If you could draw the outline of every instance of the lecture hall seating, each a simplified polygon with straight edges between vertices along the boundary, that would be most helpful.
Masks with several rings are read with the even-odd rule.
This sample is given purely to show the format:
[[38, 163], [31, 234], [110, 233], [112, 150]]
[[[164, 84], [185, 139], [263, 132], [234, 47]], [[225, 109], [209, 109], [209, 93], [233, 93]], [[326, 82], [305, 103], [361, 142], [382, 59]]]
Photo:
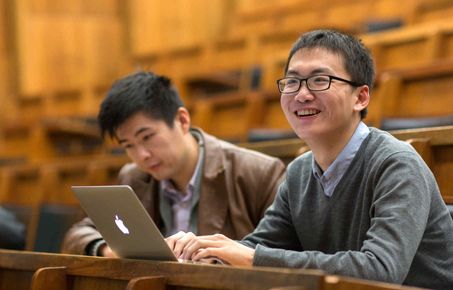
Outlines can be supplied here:
[[453, 59], [453, 32], [453, 22], [450, 17], [442, 20], [433, 21], [403, 26], [399, 28], [373, 33], [367, 33], [359, 35], [366, 46], [370, 48], [376, 62], [378, 73], [393, 69], [407, 68], [430, 64], [437, 61]]
[[[84, 7], [74, 4], [55, 7], [53, 3], [44, 2], [32, 9], [24, 2], [17, 6], [20, 26], [27, 27], [42, 20], [42, 25], [35, 27], [29, 35], [40, 39], [50, 27], [59, 27], [44, 38], [50, 43], [58, 42], [63, 29], [73, 31], [72, 37], [61, 38], [62, 50], [28, 49], [24, 30], [18, 30], [18, 43], [24, 48], [18, 56], [23, 62], [19, 63], [24, 76], [20, 80], [14, 110], [8, 110], [7, 115], [21, 114], [21, 118], [33, 122], [43, 117], [92, 116], [96, 114], [97, 107], [112, 80], [121, 74], [120, 68], [130, 71], [136, 69], [136, 65], [170, 75], [189, 105], [196, 96], [189, 94], [191, 80], [204, 76], [205, 80], [222, 71], [246, 71], [253, 67], [260, 67], [262, 71], [261, 89], [275, 89], [275, 79], [282, 74], [281, 67], [290, 46], [301, 32], [312, 27], [311, 21], [319, 26], [319, 18], [335, 27], [343, 27], [347, 18], [351, 29], [365, 29], [360, 25], [374, 20], [389, 21], [401, 18], [403, 27], [384, 32], [362, 34], [365, 43], [371, 47], [376, 56], [379, 71], [430, 63], [436, 60], [452, 59], [451, 39], [453, 24], [448, 18], [452, 5], [444, 0], [427, 1], [405, 0], [404, 4], [386, 0], [374, 1], [311, 2], [303, 0], [293, 0], [274, 3], [258, 1], [246, 1], [235, 7], [231, 7], [225, 2], [206, 16], [204, 12], [210, 3], [176, 10], [182, 21], [171, 28], [164, 25], [162, 31], [156, 30], [155, 38], [159, 39], [174, 29], [175, 39], [170, 42], [153, 41], [139, 36], [143, 26], [156, 27], [154, 21], [175, 21], [159, 17], [152, 21], [145, 14], [152, 6], [154, 15], [162, 14], [170, 8], [155, 1], [134, 0], [130, 5], [130, 12], [138, 15], [129, 19], [131, 32], [131, 60], [114, 63], [105, 60], [127, 58], [119, 46], [111, 44], [123, 40], [120, 27], [122, 14], [118, 14], [122, 7], [115, 1], [109, 2], [104, 12], [100, 6]], [[55, 157], [47, 148], [52, 145], [46, 140], [45, 131], [38, 134], [39, 138], [31, 138], [36, 134], [29, 131], [44, 131], [36, 127], [22, 131], [26, 136], [24, 142], [39, 142], [38, 150], [26, 151], [27, 145], [16, 146], [5, 137], [6, 151], [17, 156], [42, 154], [44, 158]], [[56, 57], [61, 73], [54, 78], [47, 80], [39, 65], [30, 65], [32, 60], [45, 64], [50, 63], [50, 53], [58, 52]], [[85, 12], [84, 8], [95, 13], [83, 20], [86, 29], [78, 32], [69, 16]], [[242, 33], [241, 29], [246, 29], [247, 23], [268, 21], [265, 29], [257, 29], [252, 33]], [[187, 24], [196, 20], [196, 26], [212, 21], [206, 34], [201, 35], [200, 30]], [[53, 13], [64, 12], [61, 19], [47, 18], [46, 10]], [[80, 44], [73, 39], [89, 39], [86, 50], [80, 48]], [[247, 73], [240, 81], [240, 88], [247, 90]], [[96, 35], [104, 35], [102, 45], [94, 46]], [[105, 57], [94, 50], [97, 48], [110, 48], [104, 51], [110, 57]], [[229, 11], [235, 13], [229, 21], [220, 11]], [[187, 11], [194, 15], [204, 15], [201, 20], [183, 15]], [[79, 61], [74, 52], [85, 51], [87, 55]], [[89, 75], [82, 72], [84, 64], [91, 69]], [[404, 5], [408, 13], [394, 8]], [[299, 20], [301, 15], [307, 16], [302, 26]], [[373, 19], [368, 19], [368, 11], [373, 11]], [[352, 15], [357, 18], [351, 19], [351, 11], [363, 11]], [[56, 67], [53, 61], [48, 69]], [[179, 1], [170, 7], [178, 7]], [[215, 34], [216, 28], [223, 33]], [[310, 13], [317, 17], [308, 17]], [[98, 22], [89, 22], [98, 18]], [[6, 56], [7, 50], [1, 51]], [[269, 121], [264, 126], [274, 123]], [[36, 148], [36, 143], [29, 147]], [[311, 10], [305, 9], [308, 4]]]
[[[21, 221], [27, 225], [27, 234], [26, 249], [31, 250], [38, 248], [50, 248], [36, 242], [44, 231], [48, 234], [61, 239], [61, 234], [56, 227], [54, 233], [51, 228], [46, 228], [50, 222], [68, 228], [70, 221], [74, 222], [82, 216], [76, 214], [79, 205], [70, 188], [71, 185], [96, 185], [115, 184], [119, 170], [128, 160], [126, 156], [106, 156], [100, 155], [81, 159], [77, 158], [73, 159], [69, 158], [44, 164], [19, 164], [12, 166], [0, 167], [0, 203], [17, 213]], [[60, 221], [54, 220], [60, 214]], [[59, 240], [52, 243], [58, 245]], [[54, 252], [60, 249], [53, 249]]]
[[[84, 145], [100, 141], [92, 126], [81, 126], [80, 120], [95, 119], [99, 104], [113, 79], [140, 68], [153, 70], [171, 77], [191, 110], [194, 123], [209, 132], [229, 140], [247, 142], [251, 131], [280, 130], [287, 132], [290, 128], [281, 110], [274, 80], [281, 77], [289, 48], [302, 32], [322, 24], [358, 33], [375, 56], [378, 72], [378, 83], [372, 98], [369, 116], [365, 121], [378, 127], [400, 117], [407, 119], [423, 117], [451, 116], [452, 98], [450, 87], [453, 72], [453, 6], [449, 0], [377, 0], [318, 1], [298, 0], [269, 1], [255, 0], [242, 1], [233, 7], [230, 3], [207, 0], [188, 6], [180, 1], [162, 4], [158, 1], [134, 0], [129, 4], [108, 0], [102, 5], [70, 1], [60, 5], [53, 1], [20, 1], [16, 4], [0, 3], [0, 79], [5, 84], [0, 90], [0, 158], [3, 163], [0, 173], [0, 202], [33, 208], [24, 216], [37, 216], [37, 209], [44, 203], [72, 205], [76, 202], [68, 186], [75, 183], [94, 184], [114, 183], [118, 170], [128, 159], [124, 156], [113, 156], [106, 152], [114, 147], [110, 144], [89, 148]], [[434, 172], [445, 200], [453, 204], [451, 134], [438, 129], [395, 133], [415, 147]], [[298, 153], [301, 143], [297, 140], [284, 140], [288, 146], [284, 148], [273, 142], [244, 145], [281, 157], [287, 162]], [[400, 28], [380, 32], [364, 33], [375, 21], [403, 24]], [[234, 88], [227, 94], [213, 95], [202, 90], [208, 86]], [[152, 29], [153, 38], [143, 37], [143, 26]], [[30, 43], [34, 39], [41, 39], [39, 48]], [[32, 249], [33, 235], [29, 234], [28, 249]], [[13, 22], [18, 29], [8, 28]], [[221, 11], [233, 12], [231, 17]], [[171, 10], [173, 17], [164, 16]], [[369, 18], [369, 11], [373, 11], [373, 19]], [[258, 73], [258, 81], [251, 73]]]
[[453, 125], [453, 121], [448, 122], [448, 117], [453, 119], [453, 97], [451, 86], [453, 79], [453, 60], [446, 60], [409, 68], [394, 70], [383, 73], [379, 77], [378, 89], [371, 95], [371, 101], [369, 107], [369, 116], [364, 120], [376, 127], [381, 127], [386, 119], [397, 118], [409, 118], [417, 119], [438, 117], [439, 122], [438, 126], [443, 125]]

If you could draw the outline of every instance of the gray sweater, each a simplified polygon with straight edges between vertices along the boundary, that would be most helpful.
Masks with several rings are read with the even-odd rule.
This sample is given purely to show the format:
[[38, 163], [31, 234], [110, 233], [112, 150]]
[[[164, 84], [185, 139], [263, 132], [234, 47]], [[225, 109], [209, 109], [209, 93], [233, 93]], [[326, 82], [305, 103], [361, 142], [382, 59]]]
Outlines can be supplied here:
[[370, 128], [371, 132], [362, 144], [347, 171], [335, 189], [332, 198], [324, 195], [321, 187], [312, 174], [312, 154], [309, 152], [298, 158], [289, 165], [286, 179], [280, 187], [276, 199], [253, 233], [245, 237], [242, 243], [256, 249], [253, 265], [299, 268], [313, 268], [325, 270], [327, 273], [439, 289], [453, 289], [453, 222], [439, 192], [434, 176], [421, 158], [409, 144], [399, 141], [389, 134], [374, 128]]

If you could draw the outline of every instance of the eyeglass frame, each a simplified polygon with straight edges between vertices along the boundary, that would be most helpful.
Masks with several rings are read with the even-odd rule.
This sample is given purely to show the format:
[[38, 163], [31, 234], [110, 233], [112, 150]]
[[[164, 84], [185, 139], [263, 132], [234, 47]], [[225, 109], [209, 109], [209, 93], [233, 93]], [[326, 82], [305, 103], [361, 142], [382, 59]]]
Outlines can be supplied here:
[[[309, 91], [314, 92], [324, 91], [329, 89], [331, 85], [332, 80], [336, 80], [344, 82], [350, 84], [351, 86], [358, 87], [362, 86], [362, 84], [341, 78], [336, 76], [328, 75], [314, 75], [307, 78], [290, 77], [286, 77], [279, 79], [276, 81], [278, 90], [282, 94], [293, 94], [299, 92], [302, 86], [302, 82], [305, 81], [306, 86]], [[324, 89], [316, 89], [314, 90], [310, 88], [308, 84], [308, 79], [316, 77], [320, 77], [320, 76], [329, 78], [329, 81], [328, 86]], [[283, 92], [280, 88], [279, 84], [282, 80], [286, 80], [284, 79], [295, 79], [299, 81], [299, 84], [298, 89], [292, 92]]]

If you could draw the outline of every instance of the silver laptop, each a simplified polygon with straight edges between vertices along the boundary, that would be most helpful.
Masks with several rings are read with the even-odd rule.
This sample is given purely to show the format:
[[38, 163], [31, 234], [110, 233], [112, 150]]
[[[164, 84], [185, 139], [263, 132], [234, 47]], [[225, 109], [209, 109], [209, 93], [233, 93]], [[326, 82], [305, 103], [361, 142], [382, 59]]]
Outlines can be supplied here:
[[132, 188], [126, 185], [117, 185], [113, 186], [71, 186], [82, 207], [93, 222], [104, 239], [118, 257], [127, 258], [146, 259], [172, 261], [178, 261], [174, 254], [165, 241], [159, 230], [132, 189]]

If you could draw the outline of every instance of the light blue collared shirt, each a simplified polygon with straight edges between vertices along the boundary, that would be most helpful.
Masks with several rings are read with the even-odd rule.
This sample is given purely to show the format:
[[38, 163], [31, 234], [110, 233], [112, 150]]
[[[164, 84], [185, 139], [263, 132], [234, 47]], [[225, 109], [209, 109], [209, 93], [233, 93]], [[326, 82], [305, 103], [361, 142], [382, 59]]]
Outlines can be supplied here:
[[168, 180], [162, 180], [160, 183], [160, 204], [159, 206], [165, 229], [164, 234], [166, 237], [172, 235], [180, 231], [190, 232], [197, 232], [197, 217], [195, 209], [198, 205], [200, 185], [203, 168], [204, 154], [204, 146], [202, 136], [196, 131], [191, 131], [192, 135], [197, 139], [199, 146], [199, 156], [195, 170], [185, 190], [185, 194], [182, 192], [176, 189], [172, 181]]
[[326, 196], [331, 197], [337, 185], [343, 176], [356, 154], [365, 138], [367, 137], [370, 131], [368, 127], [362, 122], [360, 122], [353, 135], [345, 147], [331, 165], [327, 169], [323, 174], [322, 170], [316, 162], [313, 155], [312, 165], [314, 177], [316, 178], [321, 185]]

